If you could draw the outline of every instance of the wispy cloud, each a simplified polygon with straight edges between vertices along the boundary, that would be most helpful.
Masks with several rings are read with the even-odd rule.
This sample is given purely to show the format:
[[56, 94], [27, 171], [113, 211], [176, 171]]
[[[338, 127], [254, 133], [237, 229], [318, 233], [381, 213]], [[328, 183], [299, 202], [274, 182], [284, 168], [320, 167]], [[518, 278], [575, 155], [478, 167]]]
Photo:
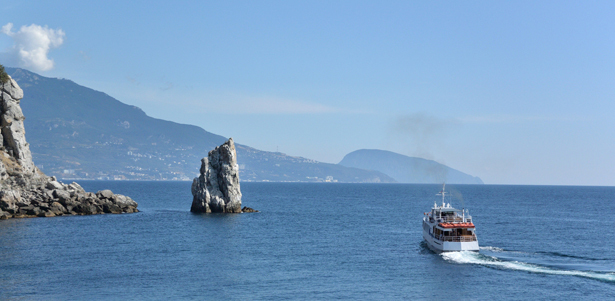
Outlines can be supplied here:
[[174, 86], [173, 82], [167, 81], [166, 80], [160, 88], [161, 90], [166, 91], [172, 89]]
[[[227, 97], [221, 102], [205, 102], [204, 105], [218, 107], [215, 109], [230, 111], [231, 107], [234, 113], [249, 114], [306, 114], [333, 113], [339, 111], [339, 110], [333, 107], [321, 104], [302, 101], [297, 100], [263, 96], [264, 97], [239, 96], [241, 97]], [[218, 105], [223, 104], [223, 106]]]
[[197, 92], [192, 89], [184, 90], [183, 87], [177, 87], [178, 91], [171, 92], [175, 95], [170, 99], [166, 93], [171, 93], [166, 89], [152, 89], [144, 88], [131, 91], [132, 97], [143, 101], [162, 103], [176, 106], [179, 105], [186, 107], [190, 107], [192, 112], [199, 111], [197, 112], [220, 114], [270, 114], [274, 115], [289, 114], [316, 114], [339, 113], [350, 113], [338, 108], [319, 103], [279, 97], [271, 96], [254, 96], [231, 93], [219, 93]]
[[542, 116], [536, 115], [532, 116], [520, 115], [505, 115], [496, 115], [474, 116], [468, 116], [459, 118], [459, 121], [463, 123], [476, 124], [510, 123], [538, 122], [543, 121], [578, 121], [584, 119], [580, 117], [550, 116]]
[[140, 84], [140, 82], [134, 77], [127, 75], [126, 77], [127, 81], [134, 85], [139, 86]]
[[89, 52], [83, 51], [79, 51], [78, 53], [81, 60], [85, 61], [89, 61], [91, 58], [88, 53]]
[[48, 58], [48, 54], [50, 49], [59, 47], [64, 42], [65, 34], [61, 29], [51, 29], [46, 26], [43, 27], [35, 24], [28, 26], [22, 26], [17, 32], [13, 31], [13, 24], [9, 23], [1, 27], [0, 32], [12, 38], [14, 43], [3, 56], [5, 60], [20, 67], [31, 69], [35, 71], [45, 71], [54, 68], [54, 61]]

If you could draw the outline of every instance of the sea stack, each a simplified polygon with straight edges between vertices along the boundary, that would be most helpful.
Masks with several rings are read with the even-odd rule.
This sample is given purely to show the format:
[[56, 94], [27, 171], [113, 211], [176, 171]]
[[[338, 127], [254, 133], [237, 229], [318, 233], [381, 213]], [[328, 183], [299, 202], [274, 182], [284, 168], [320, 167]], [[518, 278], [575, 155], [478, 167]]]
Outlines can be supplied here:
[[[242, 195], [240, 190], [239, 175], [239, 168], [237, 162], [237, 157], [234, 143], [232, 137], [229, 140], [208, 153], [208, 157], [201, 159], [200, 175], [193, 180], [192, 188], [193, 200], [191, 212], [202, 213], [242, 213], [241, 200]], [[247, 211], [252, 208], [243, 208]]]
[[0, 209], [0, 219], [27, 217], [49, 217], [61, 215], [81, 215], [107, 213], [128, 213], [137, 212], [137, 203], [127, 196], [115, 194], [108, 190], [104, 190], [97, 193], [86, 192], [81, 186], [74, 182], [68, 185], [58, 182], [55, 177], [48, 177], [34, 165], [28, 143], [25, 138], [24, 117], [20, 105], [20, 101], [23, 97], [23, 91], [14, 80], [7, 75], [0, 77], [0, 93]]

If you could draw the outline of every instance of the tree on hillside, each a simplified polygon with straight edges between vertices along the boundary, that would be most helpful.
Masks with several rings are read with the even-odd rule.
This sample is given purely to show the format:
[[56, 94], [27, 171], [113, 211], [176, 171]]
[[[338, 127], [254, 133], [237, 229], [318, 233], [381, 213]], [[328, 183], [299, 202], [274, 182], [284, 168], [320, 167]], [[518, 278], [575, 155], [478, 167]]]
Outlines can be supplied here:
[[0, 83], [6, 83], [9, 79], [9, 77], [5, 70], [3, 65], [0, 64]]

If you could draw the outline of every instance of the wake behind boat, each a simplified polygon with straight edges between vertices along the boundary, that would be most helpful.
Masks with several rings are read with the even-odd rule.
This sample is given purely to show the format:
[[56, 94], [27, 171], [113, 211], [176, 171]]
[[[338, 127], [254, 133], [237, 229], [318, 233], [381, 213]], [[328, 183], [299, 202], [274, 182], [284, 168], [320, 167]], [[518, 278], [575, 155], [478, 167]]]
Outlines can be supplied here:
[[423, 236], [430, 249], [437, 252], [464, 251], [479, 251], [479, 247], [472, 218], [464, 208], [461, 210], [451, 207], [450, 202], [446, 205], [445, 200], [446, 193], [444, 183], [442, 191], [436, 195], [442, 196], [442, 205], [438, 206], [436, 202], [430, 212], [426, 212], [423, 221]]

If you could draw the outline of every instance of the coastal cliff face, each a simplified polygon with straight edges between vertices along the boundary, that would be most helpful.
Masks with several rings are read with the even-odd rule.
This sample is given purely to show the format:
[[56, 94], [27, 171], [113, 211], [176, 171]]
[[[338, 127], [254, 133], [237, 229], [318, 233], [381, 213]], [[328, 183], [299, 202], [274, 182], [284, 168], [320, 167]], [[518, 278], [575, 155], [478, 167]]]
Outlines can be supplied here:
[[20, 107], [19, 103], [23, 96], [23, 92], [11, 77], [6, 83], [2, 83], [2, 92], [0, 97], [1, 107], [0, 124], [1, 128], [0, 133], [0, 138], [2, 142], [1, 148], [3, 152], [9, 155], [9, 158], [15, 159], [11, 162], [5, 162], [6, 155], [2, 160], [3, 164], [0, 167], [0, 180], [5, 180], [12, 174], [22, 174], [28, 176], [32, 176], [38, 173], [38, 169], [33, 165], [32, 156], [25, 138], [25, 130], [23, 122], [25, 118]]
[[0, 139], [2, 143], [0, 147], [0, 219], [27, 217], [48, 217], [62, 215], [79, 215], [109, 213], [138, 212], [136, 202], [126, 196], [115, 194], [108, 190], [104, 190], [97, 193], [86, 192], [79, 184], [73, 183], [68, 185], [58, 182], [55, 177], [48, 177], [34, 165], [28, 143], [26, 141], [24, 123], [25, 118], [20, 107], [20, 101], [23, 97], [23, 91], [10, 76], [6, 82], [0, 82]]
[[239, 171], [235, 146], [232, 138], [208, 153], [208, 157], [201, 159], [200, 177], [194, 178], [192, 186], [193, 201], [191, 211], [196, 212], [208, 213], [213, 212], [238, 213], [242, 213], [241, 202], [242, 193], [241, 195], [239, 180]]

